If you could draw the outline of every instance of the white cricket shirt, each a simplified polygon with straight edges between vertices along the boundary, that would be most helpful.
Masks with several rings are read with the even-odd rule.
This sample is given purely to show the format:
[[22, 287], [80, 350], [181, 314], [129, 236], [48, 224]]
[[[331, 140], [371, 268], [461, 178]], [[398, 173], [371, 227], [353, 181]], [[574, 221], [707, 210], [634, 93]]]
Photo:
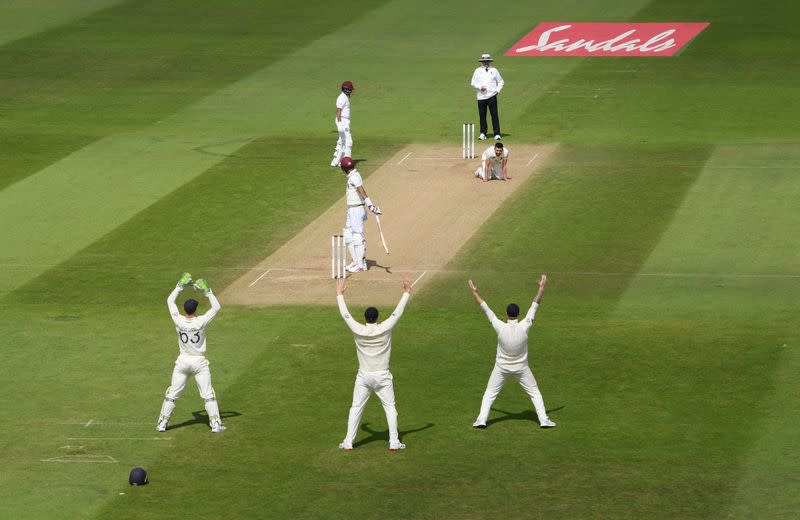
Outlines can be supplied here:
[[169, 310], [177, 332], [178, 338], [178, 345], [181, 353], [194, 356], [203, 356], [206, 351], [206, 339], [205, 328], [213, 319], [221, 307], [218, 300], [212, 292], [207, 296], [211, 305], [211, 309], [202, 315], [191, 318], [182, 315], [179, 311], [175, 301], [182, 288], [176, 287], [169, 296], [167, 301]]
[[356, 188], [363, 186], [363, 182], [360, 174], [355, 168], [347, 174], [346, 189], [346, 204], [350, 207], [364, 204]]
[[[481, 66], [475, 69], [471, 82], [471, 86], [477, 90], [477, 100], [483, 100], [488, 99], [500, 93], [504, 85], [504, 81], [499, 72], [496, 68], [490, 66], [487, 71], [486, 67]], [[486, 87], [486, 92], [481, 92], [481, 87]]]
[[501, 155], [497, 156], [495, 153], [495, 145], [492, 145], [483, 152], [482, 157], [482, 161], [489, 160], [489, 166], [492, 170], [502, 166], [502, 161], [509, 158], [509, 151], [507, 147], [504, 147]]
[[359, 370], [363, 372], [377, 372], [389, 370], [389, 365], [391, 353], [391, 341], [392, 329], [401, 316], [410, 297], [410, 293], [404, 292], [397, 306], [389, 318], [380, 323], [370, 324], [362, 324], [356, 321], [350, 314], [345, 303], [343, 295], [338, 295], [337, 300], [341, 316], [353, 333], [359, 362]]
[[498, 336], [496, 363], [500, 368], [510, 371], [516, 371], [524, 369], [528, 364], [528, 332], [532, 325], [538, 304], [534, 302], [528, 312], [522, 320], [510, 319], [506, 322], [500, 321], [484, 300], [481, 306]]
[[350, 98], [343, 92], [337, 97], [336, 104], [337, 109], [341, 109], [341, 117], [348, 119], [350, 118]]

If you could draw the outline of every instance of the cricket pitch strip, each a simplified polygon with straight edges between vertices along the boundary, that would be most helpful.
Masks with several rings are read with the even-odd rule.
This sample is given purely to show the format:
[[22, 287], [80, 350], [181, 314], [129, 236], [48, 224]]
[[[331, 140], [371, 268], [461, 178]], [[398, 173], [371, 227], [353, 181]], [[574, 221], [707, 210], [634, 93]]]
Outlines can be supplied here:
[[[531, 145], [511, 144], [508, 170], [512, 180], [483, 182], [473, 175], [481, 159], [461, 160], [456, 146], [413, 144], [403, 149], [367, 177], [364, 182], [367, 192], [383, 211], [381, 221], [390, 256], [383, 250], [374, 216], [370, 215], [365, 225], [369, 271], [347, 275], [347, 301], [352, 305], [395, 305], [402, 291], [401, 282], [403, 275], [408, 275], [414, 285], [414, 291], [418, 291], [449, 263], [458, 251], [505, 201], [545, 165], [556, 149], [556, 145]], [[310, 305], [335, 305], [335, 280], [331, 279], [331, 235], [341, 233], [347, 213], [343, 197], [303, 230], [220, 293], [222, 303], [259, 306]], [[341, 174], [343, 196], [345, 175]]]

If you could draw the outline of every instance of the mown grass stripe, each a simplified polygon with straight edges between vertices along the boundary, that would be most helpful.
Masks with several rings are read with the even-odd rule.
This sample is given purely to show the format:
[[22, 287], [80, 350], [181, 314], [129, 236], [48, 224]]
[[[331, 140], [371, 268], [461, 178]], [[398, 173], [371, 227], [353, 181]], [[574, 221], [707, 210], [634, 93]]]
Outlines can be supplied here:
[[54, 27], [66, 24], [100, 10], [122, 3], [125, 0], [6, 0], [0, 4], [0, 47], [16, 40], [31, 36]]

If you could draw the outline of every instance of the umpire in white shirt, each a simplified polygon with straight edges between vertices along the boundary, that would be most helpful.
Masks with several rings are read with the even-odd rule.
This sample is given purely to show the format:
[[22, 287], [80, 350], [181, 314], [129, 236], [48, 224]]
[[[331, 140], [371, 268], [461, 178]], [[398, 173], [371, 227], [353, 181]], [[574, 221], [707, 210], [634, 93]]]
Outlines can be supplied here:
[[393, 386], [393, 377], [389, 369], [392, 329], [401, 316], [410, 297], [411, 285], [407, 275], [403, 280], [403, 294], [396, 308], [389, 318], [381, 323], [377, 322], [379, 313], [375, 307], [368, 307], [364, 314], [367, 323], [362, 325], [351, 316], [344, 301], [345, 281], [341, 278], [337, 283], [337, 300], [340, 313], [354, 336], [359, 366], [354, 388], [352, 404], [349, 413], [347, 433], [339, 448], [348, 451], [353, 450], [353, 445], [364, 410], [371, 393], [376, 393], [384, 408], [389, 431], [389, 451], [397, 451], [406, 447], [399, 439], [396, 407]]
[[477, 91], [477, 101], [480, 125], [480, 131], [479, 140], [486, 140], [488, 129], [486, 115], [487, 107], [491, 115], [493, 128], [496, 140], [501, 139], [501, 134], [498, 111], [497, 96], [501, 91], [504, 86], [504, 81], [498, 70], [492, 66], [493, 60], [489, 54], [483, 54], [478, 61], [482, 64], [474, 71], [471, 82], [471, 86]]
[[539, 305], [547, 279], [543, 273], [539, 282], [539, 289], [529, 310], [522, 321], [518, 321], [519, 307], [512, 303], [507, 308], [508, 321], [504, 322], [498, 319], [494, 313], [480, 296], [475, 285], [469, 280], [468, 285], [478, 303], [484, 311], [498, 336], [496, 362], [483, 397], [479, 414], [473, 425], [476, 428], [485, 428], [491, 407], [504, 385], [507, 378], [512, 377], [516, 379], [531, 398], [538, 417], [540, 428], [551, 428], [557, 425], [548, 418], [543, 400], [536, 381], [529, 367], [527, 358], [528, 350], [528, 332], [532, 325], [535, 313]]

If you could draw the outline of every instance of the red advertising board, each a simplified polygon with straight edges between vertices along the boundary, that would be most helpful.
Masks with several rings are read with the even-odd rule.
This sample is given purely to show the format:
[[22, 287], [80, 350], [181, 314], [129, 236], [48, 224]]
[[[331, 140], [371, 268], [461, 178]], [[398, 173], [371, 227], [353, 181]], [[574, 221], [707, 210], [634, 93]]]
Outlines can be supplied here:
[[600, 23], [542, 22], [507, 51], [504, 56], [673, 56], [683, 48], [703, 30], [707, 27], [710, 23]]

